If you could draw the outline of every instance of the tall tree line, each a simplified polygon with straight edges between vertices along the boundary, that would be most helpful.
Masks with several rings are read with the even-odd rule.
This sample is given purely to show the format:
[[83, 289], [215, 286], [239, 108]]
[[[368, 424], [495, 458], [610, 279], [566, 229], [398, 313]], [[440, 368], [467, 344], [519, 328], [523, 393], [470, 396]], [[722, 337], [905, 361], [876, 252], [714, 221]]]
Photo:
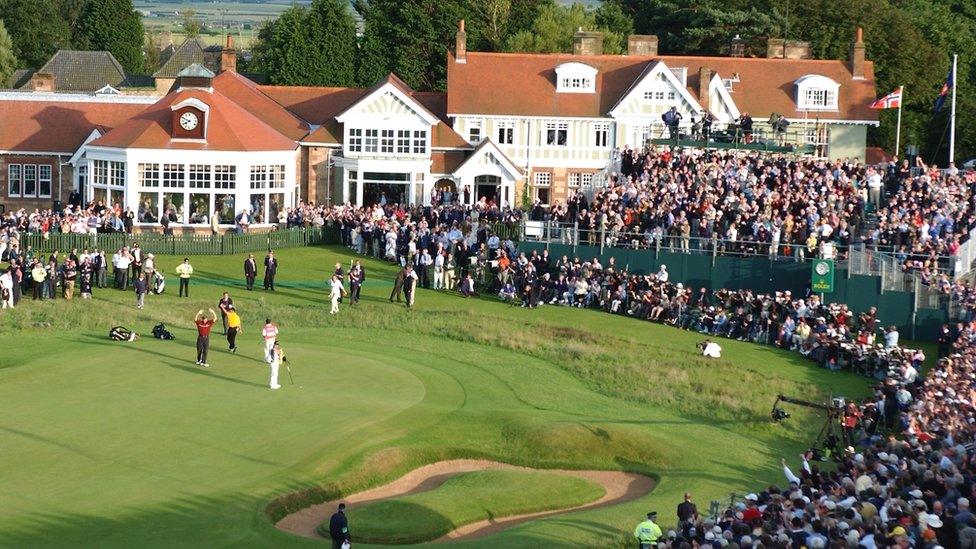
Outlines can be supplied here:
[[[13, 56], [17, 68], [40, 68], [58, 49], [109, 50], [128, 72], [138, 74], [143, 72], [145, 67], [143, 49], [144, 31], [140, 16], [133, 8], [132, 0], [0, 0], [0, 19], [10, 39], [9, 52], [5, 51], [4, 40], [0, 37], [0, 59], [6, 56]], [[0, 71], [0, 85], [5, 82]], [[1, 72], [4, 64], [0, 61]]]

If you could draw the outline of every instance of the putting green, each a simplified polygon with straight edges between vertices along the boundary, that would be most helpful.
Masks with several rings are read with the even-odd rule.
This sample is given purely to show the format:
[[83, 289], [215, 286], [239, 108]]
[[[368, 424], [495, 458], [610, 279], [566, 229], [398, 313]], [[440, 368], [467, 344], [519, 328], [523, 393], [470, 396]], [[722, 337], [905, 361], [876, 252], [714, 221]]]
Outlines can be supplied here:
[[[625, 470], [652, 476], [659, 481], [653, 492], [629, 503], [534, 520], [482, 538], [454, 544], [483, 546], [598, 545], [624, 537], [649, 508], [660, 509], [664, 524], [685, 490], [694, 492], [700, 505], [780, 478], [778, 459], [801, 451], [821, 424], [817, 415], [800, 410], [784, 425], [770, 425], [765, 418], [777, 392], [817, 400], [831, 393], [855, 396], [867, 390], [865, 379], [822, 371], [796, 355], [733, 341], [723, 342], [723, 360], [705, 362], [693, 352], [699, 335], [595, 312], [546, 307], [531, 311], [509, 307], [489, 298], [471, 300], [421, 289], [415, 311], [387, 303], [392, 266], [368, 261], [364, 301], [354, 310], [346, 302], [338, 316], [328, 316], [323, 283], [338, 260], [347, 266], [352, 256], [338, 247], [280, 250], [279, 292], [244, 291], [240, 273], [243, 257], [191, 257], [200, 279], [191, 283], [192, 299], [151, 295], [145, 310], [134, 310], [132, 294], [101, 289], [91, 301], [26, 302], [16, 310], [0, 312], [0, 340], [6, 343], [0, 370], [0, 540], [12, 546], [295, 546], [317, 543], [277, 530], [273, 523], [292, 511], [384, 484], [428, 463], [459, 458], [485, 459], [543, 469]], [[230, 290], [245, 322], [238, 354], [230, 354], [214, 330], [209, 370], [194, 366], [192, 315], [200, 308], [213, 307], [223, 290]], [[261, 359], [260, 328], [266, 315], [278, 322], [296, 385], [281, 371], [282, 390], [268, 390], [268, 367]], [[109, 342], [107, 328], [118, 323], [146, 333], [161, 320], [177, 335], [176, 341]], [[170, 272], [182, 258], [157, 257], [157, 266]]]
[[[348, 519], [362, 525], [356, 533], [357, 537], [367, 542], [391, 544], [417, 543], [436, 539], [461, 526], [475, 522], [546, 510], [573, 507], [598, 499], [604, 492], [603, 488], [591, 481], [566, 475], [540, 471], [515, 471], [494, 470], [463, 473], [448, 479], [440, 486], [431, 490], [392, 499], [369, 503], [350, 509]], [[328, 523], [324, 527], [327, 533]]]

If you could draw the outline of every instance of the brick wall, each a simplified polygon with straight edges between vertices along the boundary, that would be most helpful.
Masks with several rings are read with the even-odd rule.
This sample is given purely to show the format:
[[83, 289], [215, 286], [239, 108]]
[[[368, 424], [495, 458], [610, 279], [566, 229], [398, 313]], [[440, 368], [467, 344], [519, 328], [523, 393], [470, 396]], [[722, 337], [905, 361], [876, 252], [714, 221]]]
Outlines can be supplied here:
[[[63, 204], [67, 204], [70, 195], [73, 189], [73, 168], [69, 166], [60, 166], [60, 162], [66, 162], [70, 156], [66, 154], [61, 157], [49, 155], [44, 156], [5, 154], [0, 156], [0, 203], [8, 211], [24, 208], [29, 209], [48, 209], [52, 207], [54, 201], [60, 199]], [[46, 165], [51, 167], [51, 197], [11, 197], [8, 178], [10, 164]], [[59, 197], [59, 187], [62, 191]]]

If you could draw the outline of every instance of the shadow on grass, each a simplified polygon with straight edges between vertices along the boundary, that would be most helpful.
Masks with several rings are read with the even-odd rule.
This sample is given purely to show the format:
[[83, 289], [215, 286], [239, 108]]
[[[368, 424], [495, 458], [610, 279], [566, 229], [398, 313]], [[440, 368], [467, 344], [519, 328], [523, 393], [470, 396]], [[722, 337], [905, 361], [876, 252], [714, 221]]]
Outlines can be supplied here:
[[[115, 347], [122, 345], [127, 349], [151, 355], [155, 357], [165, 358], [182, 362], [189, 360], [188, 358], [161, 353], [157, 351], [144, 348], [124, 342], [116, 342], [100, 338], [91, 334], [84, 334], [83, 337], [90, 340], [94, 343], [100, 345]], [[235, 383], [265, 388], [265, 385], [218, 374], [210, 370], [199, 367], [170, 362], [160, 362], [164, 365], [168, 367], [181, 370], [192, 373]], [[234, 354], [235, 357], [264, 364], [264, 361], [248, 356]], [[189, 345], [183, 344], [182, 347], [189, 347]]]

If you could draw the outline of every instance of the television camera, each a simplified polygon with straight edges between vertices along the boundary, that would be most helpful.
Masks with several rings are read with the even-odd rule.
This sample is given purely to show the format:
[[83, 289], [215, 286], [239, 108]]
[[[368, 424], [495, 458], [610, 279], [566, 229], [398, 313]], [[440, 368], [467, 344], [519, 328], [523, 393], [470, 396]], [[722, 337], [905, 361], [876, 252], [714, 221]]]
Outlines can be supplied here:
[[779, 422], [791, 417], [790, 413], [779, 405], [783, 403], [790, 404], [820, 410], [826, 412], [826, 419], [812, 445], [811, 450], [817, 458], [822, 460], [824, 456], [830, 456], [839, 461], [843, 455], [842, 450], [850, 445], [848, 434], [843, 427], [843, 422], [847, 401], [842, 397], [833, 397], [827, 402], [815, 402], [782, 395], [778, 395], [770, 414], [772, 421]]

